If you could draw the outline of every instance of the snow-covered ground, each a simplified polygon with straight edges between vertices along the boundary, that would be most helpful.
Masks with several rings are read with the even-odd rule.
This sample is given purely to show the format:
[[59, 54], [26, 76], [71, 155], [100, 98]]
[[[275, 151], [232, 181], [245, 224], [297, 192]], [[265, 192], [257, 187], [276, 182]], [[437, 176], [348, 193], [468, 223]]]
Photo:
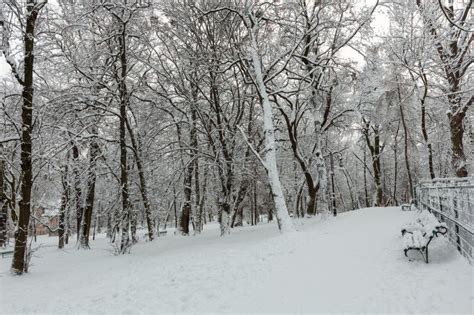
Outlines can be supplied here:
[[[65, 250], [44, 246], [37, 253], [29, 274], [17, 278], [8, 273], [11, 257], [0, 259], [0, 314], [21, 313], [56, 313], [67, 314], [90, 313], [130, 314], [135, 313], [150, 314], [162, 312], [236, 312], [253, 313], [270, 312], [297, 313], [301, 312], [392, 313], [472, 313], [473, 296], [472, 266], [443, 238], [436, 239], [430, 247], [430, 263], [426, 264], [413, 252], [413, 262], [403, 256], [400, 227], [414, 218], [415, 212], [403, 212], [396, 208], [370, 208], [355, 211], [322, 221], [316, 218], [296, 221], [298, 232], [279, 235], [275, 224], [266, 224], [234, 230], [231, 235], [221, 238], [218, 230], [208, 226], [203, 235], [187, 237], [168, 235], [150, 243], [143, 242], [135, 246], [130, 255], [114, 256], [110, 246], [104, 238], [92, 242], [93, 249], [87, 251], [74, 249], [73, 245]], [[41, 238], [39, 242], [54, 245], [57, 238]]]

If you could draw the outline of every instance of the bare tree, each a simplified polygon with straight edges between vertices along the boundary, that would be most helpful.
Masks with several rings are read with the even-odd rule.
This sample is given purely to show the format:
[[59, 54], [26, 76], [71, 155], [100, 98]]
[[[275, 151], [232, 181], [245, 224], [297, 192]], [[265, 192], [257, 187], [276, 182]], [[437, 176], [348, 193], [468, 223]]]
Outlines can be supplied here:
[[35, 29], [39, 13], [48, 1], [39, 2], [32, 0], [27, 0], [25, 11], [19, 5], [16, 1], [8, 2], [7, 6], [16, 12], [26, 12], [23, 17], [18, 16], [18, 18], [25, 18], [25, 22], [19, 21], [20, 25], [24, 26], [23, 33], [23, 42], [24, 46], [23, 51], [24, 56], [23, 65], [23, 75], [19, 74], [15, 59], [10, 55], [9, 34], [9, 28], [4, 20], [0, 23], [3, 28], [3, 37], [5, 41], [2, 44], [2, 49], [7, 61], [10, 65], [13, 74], [23, 89], [22, 96], [23, 100], [22, 113], [21, 162], [21, 191], [20, 210], [16, 234], [14, 256], [12, 264], [12, 271], [16, 274], [20, 275], [28, 271], [28, 265], [26, 260], [27, 240], [31, 206], [31, 191], [33, 183], [32, 172], [32, 147], [33, 115], [34, 101], [33, 103], [34, 85], [33, 77], [34, 69], [34, 44], [36, 36]]
[[[466, 114], [474, 99], [471, 93], [466, 93], [463, 88], [468, 82], [466, 74], [467, 74], [472, 63], [472, 59], [470, 56], [470, 50], [471, 44], [474, 40], [474, 31], [465, 29], [473, 24], [467, 19], [472, 19], [472, 1], [462, 2], [462, 6], [455, 11], [454, 1], [450, 1], [448, 5], [444, 5], [439, 0], [439, 6], [435, 5], [430, 1], [417, 0], [416, 3], [422, 16], [426, 28], [433, 40], [433, 47], [440, 61], [440, 66], [444, 72], [444, 79], [447, 81], [448, 85], [445, 91], [448, 102], [448, 109], [447, 114], [449, 121], [451, 137], [452, 166], [457, 177], [464, 177], [468, 176], [463, 142], [464, 128]], [[436, 17], [442, 13], [449, 24], [443, 28], [444, 21], [440, 21]]]

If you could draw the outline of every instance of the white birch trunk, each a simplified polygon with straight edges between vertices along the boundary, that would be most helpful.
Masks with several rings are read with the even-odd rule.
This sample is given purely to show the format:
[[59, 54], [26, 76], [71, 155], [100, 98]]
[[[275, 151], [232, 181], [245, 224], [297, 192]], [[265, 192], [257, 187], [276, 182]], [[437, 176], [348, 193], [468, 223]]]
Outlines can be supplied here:
[[278, 226], [281, 232], [291, 231], [295, 230], [293, 223], [289, 215], [280, 181], [276, 158], [276, 150], [274, 130], [272, 108], [263, 78], [262, 69], [255, 36], [255, 31], [256, 23], [252, 24], [248, 15], [245, 21], [247, 25], [251, 42], [250, 50], [255, 74], [255, 80], [259, 94], [260, 94], [263, 111], [263, 122], [265, 149], [262, 158], [271, 188], [272, 194]]

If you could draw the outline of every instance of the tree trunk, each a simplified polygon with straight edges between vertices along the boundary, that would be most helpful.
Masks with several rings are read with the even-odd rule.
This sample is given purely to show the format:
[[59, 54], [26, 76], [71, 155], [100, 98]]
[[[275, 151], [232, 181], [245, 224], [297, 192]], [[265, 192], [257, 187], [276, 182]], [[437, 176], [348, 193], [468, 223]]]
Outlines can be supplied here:
[[452, 166], [455, 171], [456, 177], [467, 177], [468, 175], [467, 167], [466, 162], [466, 157], [464, 152], [463, 143], [464, 128], [463, 123], [465, 116], [465, 112], [459, 111], [454, 114], [448, 114], [449, 121], [450, 125], [451, 143], [452, 159]]
[[197, 112], [196, 108], [198, 101], [198, 92], [197, 88], [193, 83], [193, 92], [192, 90], [193, 103], [191, 106], [191, 127], [192, 129], [190, 142], [192, 150], [193, 166], [194, 177], [195, 197], [195, 210], [193, 222], [194, 222], [194, 232], [198, 234], [202, 232], [202, 209], [200, 206], [201, 202], [200, 179], [199, 169], [198, 148], [197, 125]]
[[308, 215], [309, 216], [315, 215], [316, 213], [316, 205], [317, 191], [314, 189], [308, 189], [308, 202], [306, 212]]
[[[189, 135], [190, 139], [189, 143], [191, 148], [189, 151], [189, 155], [190, 159], [185, 169], [184, 178], [184, 201], [183, 208], [181, 213], [180, 222], [180, 230], [183, 235], [189, 235], [189, 224], [191, 219], [192, 211], [192, 181], [194, 170], [194, 168], [197, 164], [197, 145], [198, 145], [196, 125], [197, 121], [197, 111], [195, 106], [197, 106], [197, 95], [198, 91], [194, 84], [192, 84], [192, 91], [193, 103], [190, 107], [191, 114], [190, 131]], [[197, 228], [199, 233], [200, 226]], [[199, 181], [199, 178], [196, 178], [196, 181]]]
[[[319, 188], [319, 183], [316, 185], [310, 170], [310, 168], [303, 157], [300, 153], [300, 149], [298, 146], [298, 140], [296, 136], [297, 132], [297, 127], [296, 122], [291, 120], [290, 118], [285, 112], [281, 106], [278, 106], [286, 124], [288, 135], [290, 142], [290, 146], [292, 150], [294, 158], [295, 158], [299, 165], [303, 174], [306, 184], [308, 188], [308, 194], [310, 199], [308, 205], [307, 211], [308, 215], [312, 215], [316, 214], [316, 201], [317, 195]], [[318, 149], [316, 153], [317, 159], [317, 163], [321, 162], [319, 161], [320, 150], [319, 136], [320, 128], [320, 124], [315, 127], [317, 133], [316, 135], [317, 141], [317, 145]]]
[[229, 234], [230, 221], [230, 217], [231, 207], [229, 203], [220, 199], [218, 203], [218, 219], [220, 226], [220, 235], [223, 236], [227, 234]]
[[421, 108], [421, 124], [422, 134], [428, 150], [428, 163], [430, 176], [431, 180], [435, 178], [435, 174], [434, 170], [433, 161], [432, 144], [429, 141], [426, 125], [426, 100], [428, 92], [428, 83], [426, 74], [423, 71], [421, 75], [423, 82], [423, 86], [424, 88], [422, 97], [420, 98]]
[[130, 238], [131, 205], [129, 200], [128, 181], [127, 155], [126, 132], [127, 109], [128, 105], [128, 97], [126, 81], [127, 73], [126, 37], [126, 25], [122, 23], [122, 32], [119, 37], [120, 50], [121, 72], [119, 85], [120, 97], [120, 128], [119, 132], [120, 142], [120, 168], [121, 172], [120, 181], [121, 186], [122, 208], [121, 224], [122, 226], [120, 253], [124, 254], [128, 252], [131, 245]]
[[137, 223], [138, 225], [137, 216], [137, 212], [135, 208], [133, 207], [131, 207], [130, 214], [130, 229], [132, 244], [134, 244], [138, 243], [137, 228], [138, 228]]
[[250, 223], [252, 226], [255, 225], [256, 203], [254, 196], [255, 198], [255, 181], [252, 181], [252, 191], [250, 199]]
[[145, 213], [145, 217], [147, 225], [148, 233], [148, 237], [149, 241], [153, 241], [154, 237], [154, 223], [152, 219], [150, 202], [148, 196], [148, 187], [146, 181], [144, 167], [142, 161], [142, 151], [141, 138], [138, 133], [136, 138], [127, 118], [126, 123], [127, 127], [131, 141], [135, 159], [138, 171], [140, 186], [140, 193], [141, 195]]
[[[82, 226], [80, 242], [80, 248], [90, 248], [89, 243], [89, 237], [93, 212], [95, 195], [96, 175], [96, 166], [98, 157], [100, 153], [100, 149], [96, 139], [92, 139], [90, 143], [90, 149], [89, 151], [90, 157], [88, 175], [88, 183], [85, 208], [83, 221]], [[96, 126], [94, 126], [93, 134], [97, 134]]]
[[189, 164], [185, 167], [184, 182], [184, 200], [183, 207], [181, 213], [179, 222], [180, 232], [184, 235], [189, 235], [189, 227], [191, 211], [192, 197], [192, 177], [194, 164], [192, 160], [187, 163]]
[[[379, 126], [374, 126], [372, 125], [364, 119], [364, 124], [363, 133], [368, 147], [371, 154], [372, 161], [372, 165], [374, 172], [374, 182], [376, 191], [375, 195], [374, 206], [382, 206], [383, 202], [383, 191], [381, 179], [382, 175], [381, 170], [381, 163], [380, 159], [382, 150], [383, 149], [380, 144], [380, 139]], [[370, 129], [372, 129], [374, 138], [372, 143], [369, 135]]]
[[346, 183], [348, 188], [351, 200], [351, 206], [352, 210], [354, 210], [360, 208], [358, 196], [354, 196], [353, 183], [352, 179], [349, 174], [346, 168], [344, 166], [343, 173], [346, 179]]
[[4, 178], [5, 178], [5, 164], [4, 157], [3, 146], [4, 145], [0, 144], [0, 247], [4, 247], [7, 239], [7, 209], [6, 190]]
[[199, 167], [199, 162], [197, 158], [197, 156], [194, 161], [194, 179], [195, 201], [195, 210], [193, 222], [195, 227], [194, 232], [198, 234], [202, 231], [202, 213], [200, 212], [201, 194]]
[[18, 217], [16, 207], [16, 195], [17, 197], [16, 190], [16, 178], [13, 173], [12, 175], [11, 173], [12, 179], [10, 185], [10, 200], [9, 204], [10, 212], [10, 216], [13, 223], [15, 226], [18, 222]]
[[241, 206], [240, 206], [244, 199], [247, 194], [248, 189], [249, 187], [249, 183], [247, 180], [243, 180], [239, 186], [239, 190], [237, 194], [234, 202], [233, 207], [234, 208], [232, 212], [233, 213], [231, 223], [231, 227], [238, 226], [242, 226], [243, 214], [243, 210]]
[[177, 231], [178, 227], [178, 221], [177, 206], [176, 189], [174, 185], [173, 187], [173, 204], [174, 214], [175, 228]]
[[[243, 179], [240, 183], [238, 191], [233, 204], [233, 208], [232, 213], [233, 213], [231, 225], [232, 229], [235, 226], [242, 226], [243, 216], [243, 210], [240, 206], [242, 202], [246, 196], [249, 188], [249, 182], [247, 179]], [[250, 134], [252, 129], [252, 124], [254, 112], [254, 107], [251, 105], [249, 113], [249, 120], [247, 128], [247, 133]], [[248, 145], [244, 157], [244, 161], [248, 161], [250, 157], [251, 153], [250, 147]], [[244, 166], [245, 168], [245, 163]]]
[[380, 147], [380, 137], [378, 127], [373, 131], [375, 132], [374, 139], [374, 153], [372, 156], [372, 161], [374, 172], [374, 178], [376, 190], [376, 195], [375, 206], [382, 206], [383, 202], [382, 203], [383, 197], [383, 192], [381, 182], [381, 172], [380, 153], [381, 153], [379, 149]]
[[14, 256], [12, 262], [12, 272], [16, 274], [20, 275], [28, 271], [27, 256], [27, 245], [28, 229], [30, 218], [31, 196], [31, 191], [33, 183], [32, 172], [32, 140], [31, 138], [33, 130], [33, 95], [34, 49], [35, 27], [37, 17], [41, 7], [33, 0], [27, 0], [26, 9], [26, 27], [24, 37], [24, 61], [23, 65], [24, 71], [24, 79], [22, 96], [23, 100], [21, 117], [22, 119], [21, 131], [22, 129], [21, 146], [21, 199], [19, 203], [19, 215], [15, 241]]
[[201, 228], [201, 232], [203, 229], [203, 219], [205, 224], [206, 222], [206, 217], [204, 209], [206, 205], [207, 193], [207, 178], [209, 171], [208, 167], [204, 167], [204, 181], [202, 187], [202, 189], [200, 195], [199, 203], [198, 207], [199, 207], [197, 211], [198, 213], [197, 215], [199, 219], [196, 223], [199, 223]]
[[394, 184], [392, 198], [395, 206], [398, 205], [397, 196], [396, 198], [397, 191], [398, 171], [398, 136], [400, 124], [400, 121], [397, 126], [396, 135], [395, 133], [394, 142]]
[[98, 220], [99, 216], [96, 215], [94, 219], [93, 229], [92, 240], [95, 240], [96, 235], [96, 231], [97, 227], [99, 229], [98, 233], [100, 233], [100, 222], [98, 222]]
[[276, 150], [272, 108], [266, 88], [263, 76], [262, 68], [256, 38], [256, 33], [255, 29], [258, 24], [255, 20], [253, 13], [249, 13], [246, 17], [246, 24], [249, 31], [249, 36], [251, 41], [250, 48], [251, 55], [256, 85], [263, 110], [263, 126], [265, 150], [262, 160], [267, 174], [269, 183], [271, 187], [272, 194], [278, 226], [281, 231], [294, 231], [294, 226], [288, 213], [286, 203], [281, 185], [280, 179], [277, 166]]
[[59, 239], [58, 242], [58, 248], [60, 249], [64, 248], [65, 240], [67, 209], [69, 201], [70, 190], [68, 180], [68, 169], [69, 157], [69, 153], [68, 155], [66, 163], [63, 168], [62, 173], [62, 186], [63, 190], [61, 200], [61, 204], [59, 213], [58, 234]]
[[367, 157], [366, 148], [364, 147], [363, 161], [364, 165], [363, 169], [364, 187], [365, 205], [367, 208], [370, 207], [369, 194], [368, 195], [367, 178]]
[[[314, 108], [315, 126], [315, 134], [316, 144], [314, 152], [315, 156], [316, 165], [318, 174], [318, 182], [315, 188], [315, 195], [319, 191], [320, 203], [319, 207], [320, 209], [320, 213], [324, 214], [329, 211], [328, 200], [327, 201], [328, 189], [328, 185], [327, 170], [322, 150], [321, 135], [322, 137], [321, 124], [321, 120], [320, 115], [317, 111], [314, 96], [312, 99], [312, 104]], [[316, 200], [316, 196], [314, 196], [314, 203]], [[310, 204], [311, 202], [311, 193], [310, 195]]]
[[221, 185], [221, 189], [218, 201], [218, 221], [220, 225], [221, 235], [222, 236], [230, 233], [231, 215], [232, 208], [231, 205], [231, 193], [233, 173], [232, 172], [232, 163], [229, 159], [228, 151], [224, 150], [225, 160], [224, 164], [225, 170], [223, 170], [220, 166], [218, 170], [220, 178]]
[[217, 167], [220, 181], [220, 190], [217, 203], [218, 205], [218, 212], [217, 214], [221, 232], [221, 236], [223, 236], [230, 233], [231, 214], [232, 208], [232, 188], [234, 183], [233, 164], [234, 163], [227, 139], [224, 131], [226, 127], [222, 115], [222, 107], [220, 101], [219, 89], [217, 84], [216, 75], [216, 71], [219, 69], [213, 69], [209, 74], [211, 83], [210, 86], [210, 98], [213, 102], [217, 129], [217, 133], [220, 146], [216, 146], [215, 142], [210, 134], [208, 134], [209, 142], [215, 155], [224, 157], [218, 161], [222, 164]]
[[82, 199], [81, 180], [80, 176], [79, 167], [79, 150], [77, 146], [74, 142], [71, 142], [72, 147], [73, 167], [74, 187], [75, 197], [76, 219], [76, 227], [77, 239], [79, 242], [81, 226], [83, 214], [84, 208], [83, 210]]
[[410, 193], [410, 197], [409, 199], [410, 201], [413, 197], [414, 192], [413, 187], [413, 183], [411, 171], [409, 162], [408, 143], [408, 129], [406, 124], [404, 112], [402, 104], [401, 94], [400, 87], [401, 86], [397, 85], [398, 97], [400, 113], [404, 132], [404, 151], [405, 163], [408, 179]]
[[106, 237], [112, 239], [113, 234], [112, 219], [112, 215], [110, 211], [107, 215], [106, 232]]
[[251, 225], [257, 225], [259, 217], [258, 212], [258, 207], [257, 188], [257, 181], [255, 177], [253, 180], [253, 184], [252, 200], [252, 204], [253, 224]]

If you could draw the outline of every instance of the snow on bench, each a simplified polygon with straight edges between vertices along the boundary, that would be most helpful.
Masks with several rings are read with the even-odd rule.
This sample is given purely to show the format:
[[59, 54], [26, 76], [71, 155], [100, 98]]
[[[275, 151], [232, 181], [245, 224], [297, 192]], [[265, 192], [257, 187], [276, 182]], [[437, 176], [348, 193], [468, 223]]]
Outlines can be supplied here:
[[447, 227], [445, 222], [439, 222], [435, 216], [428, 211], [424, 210], [419, 216], [416, 221], [408, 224], [403, 227], [401, 231], [403, 238], [404, 253], [406, 257], [409, 250], [416, 250], [420, 252], [427, 264], [428, 262], [428, 247], [431, 241], [440, 234], [444, 236], [447, 232]]

